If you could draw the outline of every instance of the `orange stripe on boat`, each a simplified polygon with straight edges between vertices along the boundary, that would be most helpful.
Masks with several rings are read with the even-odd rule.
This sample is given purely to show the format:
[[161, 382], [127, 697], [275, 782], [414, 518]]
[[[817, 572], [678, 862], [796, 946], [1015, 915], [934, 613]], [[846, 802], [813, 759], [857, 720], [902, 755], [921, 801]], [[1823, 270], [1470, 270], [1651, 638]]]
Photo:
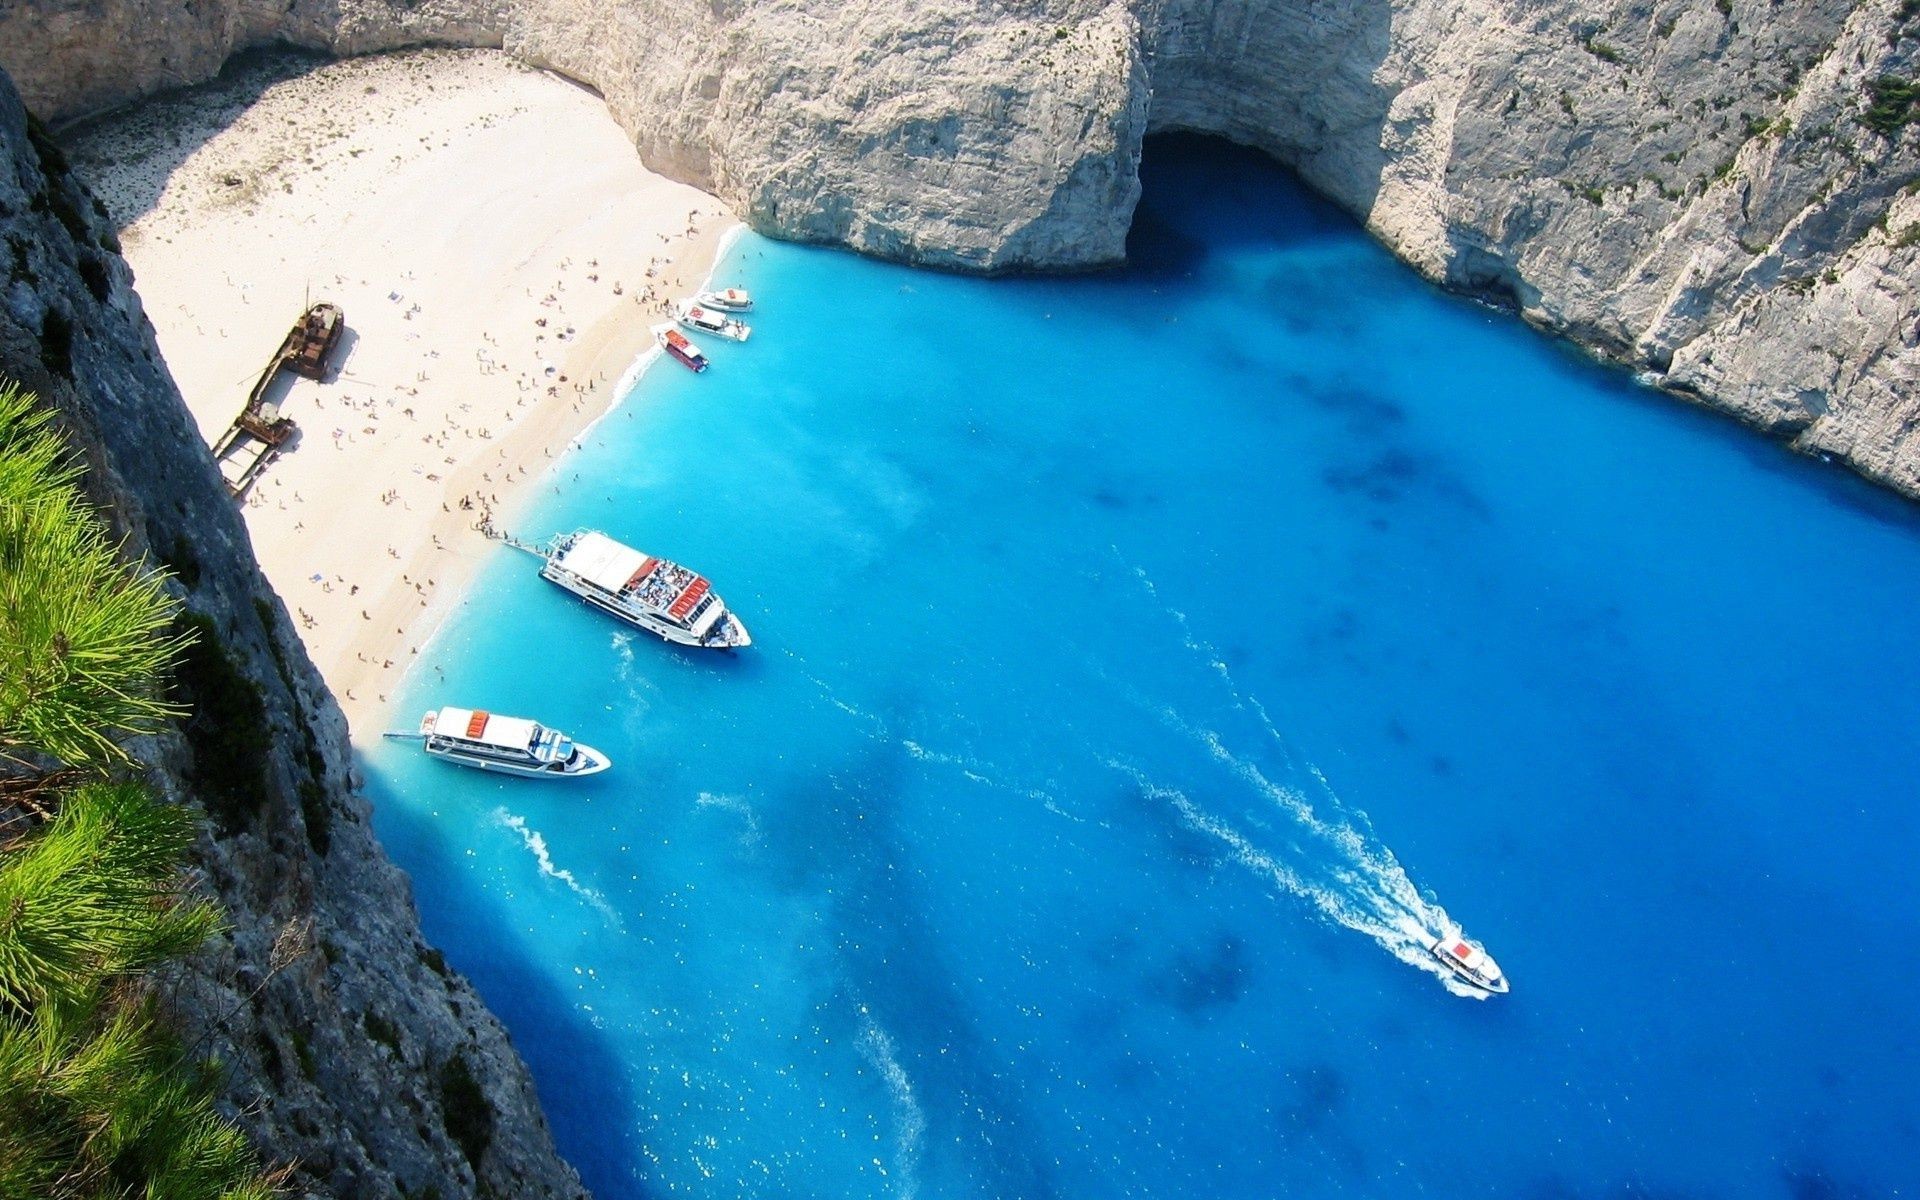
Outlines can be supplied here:
[[658, 564], [658, 560], [650, 556], [645, 558], [639, 567], [627, 581], [622, 590], [629, 590], [637, 586], [639, 582], [652, 572]]
[[710, 582], [703, 577], [696, 577], [668, 608], [669, 615], [676, 620], [685, 618], [695, 605], [710, 589]]
[[474, 711], [468, 723], [465, 736], [469, 739], [478, 739], [482, 734], [489, 719], [489, 713], [482, 711]]

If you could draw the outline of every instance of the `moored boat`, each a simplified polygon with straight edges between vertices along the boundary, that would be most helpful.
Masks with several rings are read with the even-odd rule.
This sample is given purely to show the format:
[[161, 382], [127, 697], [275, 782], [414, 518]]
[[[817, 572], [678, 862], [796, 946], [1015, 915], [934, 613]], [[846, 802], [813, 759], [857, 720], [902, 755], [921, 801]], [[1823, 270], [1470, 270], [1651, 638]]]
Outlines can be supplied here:
[[753, 302], [750, 295], [745, 289], [733, 287], [723, 289], [706, 291], [699, 294], [697, 302], [710, 307], [739, 312], [748, 311], [753, 308]]
[[662, 324], [653, 327], [652, 331], [657, 341], [668, 354], [695, 372], [704, 372], [710, 364], [706, 357], [692, 341], [669, 324]]
[[743, 342], [750, 336], [750, 327], [738, 320], [727, 316], [722, 312], [702, 305], [696, 300], [683, 300], [675, 307], [676, 320], [688, 328]]
[[1436, 959], [1455, 976], [1472, 987], [1490, 994], [1506, 994], [1509, 990], [1509, 984], [1500, 967], [1479, 942], [1468, 939], [1456, 928], [1449, 933], [1435, 939], [1428, 948]]
[[428, 756], [477, 769], [532, 778], [575, 778], [596, 774], [610, 767], [610, 759], [599, 751], [530, 719], [501, 716], [484, 711], [448, 706], [424, 714], [417, 734], [387, 734], [390, 738], [421, 741]]
[[539, 554], [546, 560], [540, 575], [601, 610], [669, 641], [688, 646], [721, 649], [746, 647], [752, 640], [738, 617], [729, 610], [706, 578], [681, 565], [635, 550], [598, 531], [581, 530], [554, 538]]

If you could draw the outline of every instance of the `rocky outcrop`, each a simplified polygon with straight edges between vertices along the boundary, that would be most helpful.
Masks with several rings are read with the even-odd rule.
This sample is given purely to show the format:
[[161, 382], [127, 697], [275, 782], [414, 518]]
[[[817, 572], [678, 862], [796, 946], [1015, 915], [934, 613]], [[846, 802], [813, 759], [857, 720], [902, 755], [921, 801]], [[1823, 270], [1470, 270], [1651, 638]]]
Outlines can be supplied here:
[[651, 167], [716, 192], [760, 230], [933, 265], [982, 271], [1095, 266], [1122, 258], [1144, 135], [1161, 130], [1207, 131], [1262, 148], [1290, 164], [1431, 279], [1511, 304], [1527, 318], [1801, 446], [1842, 456], [1871, 477], [1920, 496], [1920, 389], [1916, 389], [1920, 202], [1912, 193], [1920, 140], [1908, 126], [1920, 19], [1910, 0], [1633, 0], [1600, 8], [1574, 0], [925, 0], [888, 4], [816, 0], [220, 0], [102, 0], [79, 11], [53, 0], [21, 0], [0, 17], [0, 58], [43, 114], [58, 118], [211, 74], [234, 48], [277, 41], [343, 54], [420, 42], [496, 45], [600, 88]]
[[78, 4], [57, 0], [24, 0], [0, 6], [0, 62], [30, 110], [52, 123], [111, 108], [153, 93], [211, 79], [236, 52], [281, 43], [346, 56], [419, 45], [498, 47], [504, 35], [508, 0], [187, 0], [98, 0]]
[[228, 911], [232, 928], [162, 989], [168, 1011], [224, 1065], [230, 1109], [275, 1161], [297, 1163], [291, 1185], [309, 1196], [583, 1197], [576, 1175], [557, 1157], [526, 1070], [500, 1026], [466, 983], [422, 939], [405, 879], [381, 854], [355, 783], [343, 717], [311, 665], [283, 608], [256, 568], [245, 529], [165, 369], [104, 211], [69, 175], [57, 146], [30, 127], [13, 90], [0, 75], [0, 370], [51, 402], [87, 468], [86, 489], [129, 549], [169, 568], [197, 641], [176, 673], [177, 698], [192, 714], [181, 727], [140, 750], [161, 793], [206, 810], [210, 822], [195, 857], [205, 887]]
[[1912, 79], [1920, 18], [1904, 0], [1672, 0], [1599, 9], [1569, 0], [1137, 0], [1127, 4], [1072, 0], [1021, 6], [779, 4], [514, 0], [507, 49], [600, 86], [650, 165], [717, 192], [762, 230], [947, 267], [988, 270], [1099, 265], [1122, 257], [1144, 136], [1167, 129], [1216, 133], [1285, 160], [1431, 279], [1511, 305], [1525, 317], [1810, 450], [1832, 451], [1880, 481], [1920, 496], [1920, 298], [1913, 283], [1920, 250], [1920, 137], [1902, 127], [1904, 101], [1869, 122], [1877, 79]]

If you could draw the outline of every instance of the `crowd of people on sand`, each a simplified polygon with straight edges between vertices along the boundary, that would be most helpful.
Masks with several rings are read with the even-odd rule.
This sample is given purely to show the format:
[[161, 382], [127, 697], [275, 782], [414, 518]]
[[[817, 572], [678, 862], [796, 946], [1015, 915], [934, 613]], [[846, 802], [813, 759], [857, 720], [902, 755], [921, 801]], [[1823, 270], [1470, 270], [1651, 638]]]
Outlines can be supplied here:
[[[335, 451], [396, 436], [395, 424], [415, 426], [421, 448], [438, 454], [412, 465], [410, 473], [426, 485], [443, 485], [443, 472], [460, 464], [449, 439], [494, 441], [543, 401], [566, 401], [577, 414], [609, 382], [604, 371], [590, 379], [571, 378], [546, 358], [547, 353], [572, 348], [581, 334], [566, 312], [569, 288], [609, 288], [613, 296], [631, 299], [643, 312], [671, 317], [673, 296], [669, 293], [672, 254], [666, 250], [649, 256], [640, 285], [633, 289], [589, 258], [580, 269], [568, 257], [558, 261], [556, 278], [538, 297], [530, 287], [526, 295], [542, 309], [529, 330], [532, 371], [514, 365], [522, 352], [509, 347], [510, 338], [495, 330], [483, 330], [473, 356], [479, 376], [514, 373], [517, 393], [511, 406], [501, 410], [499, 426], [474, 412], [476, 401], [463, 399], [449, 405], [440, 423], [421, 410], [423, 392], [430, 397], [437, 386], [431, 361], [440, 357], [438, 351], [425, 351], [426, 364], [410, 381], [390, 384], [390, 395], [376, 395], [369, 382], [340, 372], [335, 379], [349, 386], [306, 394], [304, 400], [333, 419], [329, 439]], [[314, 574], [309, 581], [323, 593], [342, 591], [367, 605], [357, 609], [363, 630], [376, 622], [371, 596], [390, 603], [399, 588], [410, 589], [418, 607], [425, 608], [438, 586], [437, 573], [417, 579], [404, 572], [398, 581], [351, 582], [342, 574]], [[470, 526], [492, 536], [500, 486], [521, 482], [533, 473], [525, 463], [513, 463], [482, 471], [483, 484], [439, 505], [443, 513], [468, 515]], [[269, 505], [306, 516], [304, 497], [268, 477], [246, 497], [245, 505], [256, 510]], [[374, 479], [382, 506], [412, 512], [419, 494], [404, 480]], [[418, 330], [403, 335], [414, 342], [426, 333], [427, 315], [420, 304], [396, 289], [387, 297]], [[355, 661], [384, 673], [395, 668], [395, 659], [370, 651], [364, 637], [353, 636]], [[664, 605], [690, 581], [657, 574], [647, 585], [661, 594], [648, 600]], [[330, 609], [318, 604], [319, 614], [294, 606], [301, 629], [319, 630]], [[454, 547], [432, 531], [428, 554], [454, 554]], [[700, 209], [689, 211], [685, 237], [698, 234]], [[405, 560], [400, 548], [389, 544], [385, 555], [396, 562]], [[547, 460], [556, 456], [553, 447], [541, 447]], [[673, 244], [674, 235], [662, 234], [662, 243]], [[331, 600], [349, 615], [356, 610]], [[305, 530], [303, 518], [293, 528]]]

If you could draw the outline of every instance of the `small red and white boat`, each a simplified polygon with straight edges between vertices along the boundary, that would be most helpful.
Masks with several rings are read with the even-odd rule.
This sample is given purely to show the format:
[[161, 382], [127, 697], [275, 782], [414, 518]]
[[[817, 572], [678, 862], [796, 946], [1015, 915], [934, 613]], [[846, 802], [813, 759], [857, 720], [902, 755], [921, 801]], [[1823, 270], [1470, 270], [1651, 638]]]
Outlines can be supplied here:
[[1499, 966], [1479, 942], [1468, 939], [1456, 928], [1449, 933], [1434, 940], [1428, 948], [1437, 960], [1456, 977], [1475, 988], [1490, 994], [1505, 994], [1510, 990], [1508, 981]]
[[708, 359], [694, 343], [670, 324], [661, 324], [651, 328], [656, 340], [669, 355], [696, 372], [703, 372], [710, 366]]
[[746, 341], [750, 334], [750, 327], [738, 320], [727, 316], [721, 311], [706, 307], [693, 300], [683, 300], [675, 308], [676, 319], [685, 327], [742, 342]]
[[573, 778], [593, 775], [607, 770], [611, 759], [595, 749], [534, 721], [463, 708], [444, 707], [424, 714], [417, 734], [387, 733], [389, 739], [422, 741], [427, 755], [464, 766], [532, 778]]
[[753, 307], [753, 302], [749, 294], [745, 289], [733, 287], [703, 292], [697, 297], [698, 303], [714, 308], [737, 312], [750, 311]]

